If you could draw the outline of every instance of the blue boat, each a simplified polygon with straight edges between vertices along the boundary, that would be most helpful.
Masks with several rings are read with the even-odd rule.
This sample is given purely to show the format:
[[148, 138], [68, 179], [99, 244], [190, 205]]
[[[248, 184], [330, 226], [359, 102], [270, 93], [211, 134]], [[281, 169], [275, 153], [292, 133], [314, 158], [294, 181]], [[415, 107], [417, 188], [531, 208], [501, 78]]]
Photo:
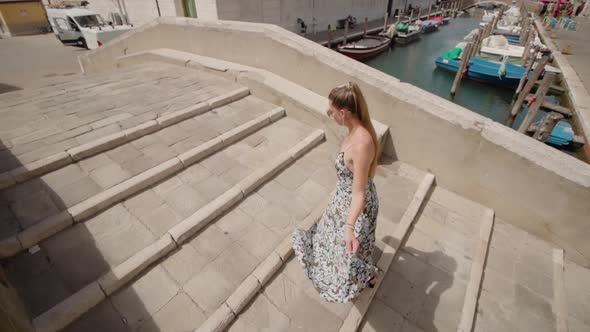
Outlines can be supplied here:
[[[491, 84], [503, 87], [513, 88], [513, 89], [517, 87], [521, 78], [525, 72], [525, 68], [521, 66], [508, 63], [504, 64], [505, 70], [501, 72], [502, 63], [490, 61], [478, 57], [474, 57], [470, 59], [465, 77], [485, 83]], [[456, 72], [460, 66], [460, 60], [445, 58], [440, 56], [435, 59], [436, 67], [452, 72]]]

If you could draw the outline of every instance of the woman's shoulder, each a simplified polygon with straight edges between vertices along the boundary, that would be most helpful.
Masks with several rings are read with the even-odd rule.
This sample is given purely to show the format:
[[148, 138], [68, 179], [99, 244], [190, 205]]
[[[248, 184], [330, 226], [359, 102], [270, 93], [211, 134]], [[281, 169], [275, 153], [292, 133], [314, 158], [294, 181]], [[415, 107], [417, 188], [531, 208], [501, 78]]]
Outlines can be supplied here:
[[355, 143], [362, 146], [373, 146], [373, 139], [371, 134], [367, 129], [363, 127], [364, 128], [360, 128], [354, 138], [355, 139]]

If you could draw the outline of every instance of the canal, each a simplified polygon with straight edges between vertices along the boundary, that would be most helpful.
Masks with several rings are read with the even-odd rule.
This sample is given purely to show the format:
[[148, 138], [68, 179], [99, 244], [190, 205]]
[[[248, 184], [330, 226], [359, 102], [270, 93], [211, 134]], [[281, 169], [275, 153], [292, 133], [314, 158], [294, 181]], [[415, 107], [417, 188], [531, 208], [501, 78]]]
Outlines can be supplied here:
[[[455, 74], [436, 68], [435, 63], [436, 57], [456, 46], [470, 32], [478, 27], [484, 12], [482, 9], [472, 9], [461, 16], [451, 20], [450, 24], [439, 27], [439, 31], [421, 35], [421, 39], [406, 46], [396, 45], [387, 52], [365, 62], [367, 65], [393, 76], [402, 81], [412, 84], [500, 123], [505, 124], [509, 113], [514, 90], [496, 87], [467, 79], [463, 79], [455, 96], [451, 98], [450, 93]], [[561, 150], [574, 157], [589, 162], [584, 156], [583, 149]], [[526, 113], [526, 107], [516, 118], [512, 128], [518, 128], [523, 120]], [[545, 98], [551, 103], [560, 104], [560, 99], [552, 95]], [[534, 121], [540, 121], [546, 112], [540, 111]], [[571, 119], [565, 121], [572, 123]]]
[[464, 15], [451, 20], [450, 24], [441, 26], [437, 32], [421, 35], [421, 39], [406, 46], [395, 45], [390, 51], [370, 60], [366, 64], [401, 80], [421, 88], [439, 96], [450, 100], [475, 112], [499, 122], [504, 123], [508, 115], [513, 91], [508, 89], [496, 88], [492, 86], [469, 80], [463, 79], [455, 97], [451, 98], [449, 93], [454, 79], [454, 74], [443, 70], [437, 69], [434, 62], [437, 56], [455, 47], [469, 32], [478, 27], [484, 10], [472, 10]]

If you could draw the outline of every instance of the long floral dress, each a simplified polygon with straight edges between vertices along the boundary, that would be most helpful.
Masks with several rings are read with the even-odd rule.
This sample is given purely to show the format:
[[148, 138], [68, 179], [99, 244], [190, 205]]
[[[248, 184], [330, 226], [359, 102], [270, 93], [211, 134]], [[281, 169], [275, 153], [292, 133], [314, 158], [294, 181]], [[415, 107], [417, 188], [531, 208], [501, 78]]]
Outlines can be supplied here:
[[335, 165], [338, 181], [336, 191], [331, 202], [316, 225], [307, 232], [296, 228], [293, 234], [293, 248], [297, 258], [303, 266], [303, 270], [310, 279], [322, 298], [327, 301], [343, 303], [353, 300], [369, 283], [377, 269], [373, 262], [372, 258], [375, 242], [375, 231], [379, 204], [375, 185], [371, 177], [367, 178], [365, 201], [365, 207], [355, 224], [354, 234], [359, 241], [359, 247], [356, 254], [350, 254], [346, 252], [344, 237], [344, 226], [351, 206], [352, 194], [353, 174], [346, 166], [344, 162], [344, 152], [340, 152], [336, 159]]

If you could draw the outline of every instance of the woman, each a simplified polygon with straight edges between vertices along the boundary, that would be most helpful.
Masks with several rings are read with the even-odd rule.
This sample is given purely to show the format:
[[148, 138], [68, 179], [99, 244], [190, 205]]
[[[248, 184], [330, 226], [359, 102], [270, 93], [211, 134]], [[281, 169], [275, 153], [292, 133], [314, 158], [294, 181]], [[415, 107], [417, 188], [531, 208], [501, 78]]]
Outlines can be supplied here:
[[352, 300], [367, 286], [374, 286], [377, 270], [372, 261], [372, 254], [374, 249], [376, 221], [378, 213], [378, 201], [376, 189], [372, 179], [376, 171], [378, 144], [377, 137], [371, 122], [366, 102], [358, 86], [350, 83], [334, 88], [329, 95], [329, 108], [327, 112], [338, 124], [348, 128], [348, 135], [343, 141], [335, 163], [338, 182], [335, 195], [319, 222], [307, 232], [296, 228], [293, 237], [293, 248], [306, 273], [325, 301], [344, 303]]

